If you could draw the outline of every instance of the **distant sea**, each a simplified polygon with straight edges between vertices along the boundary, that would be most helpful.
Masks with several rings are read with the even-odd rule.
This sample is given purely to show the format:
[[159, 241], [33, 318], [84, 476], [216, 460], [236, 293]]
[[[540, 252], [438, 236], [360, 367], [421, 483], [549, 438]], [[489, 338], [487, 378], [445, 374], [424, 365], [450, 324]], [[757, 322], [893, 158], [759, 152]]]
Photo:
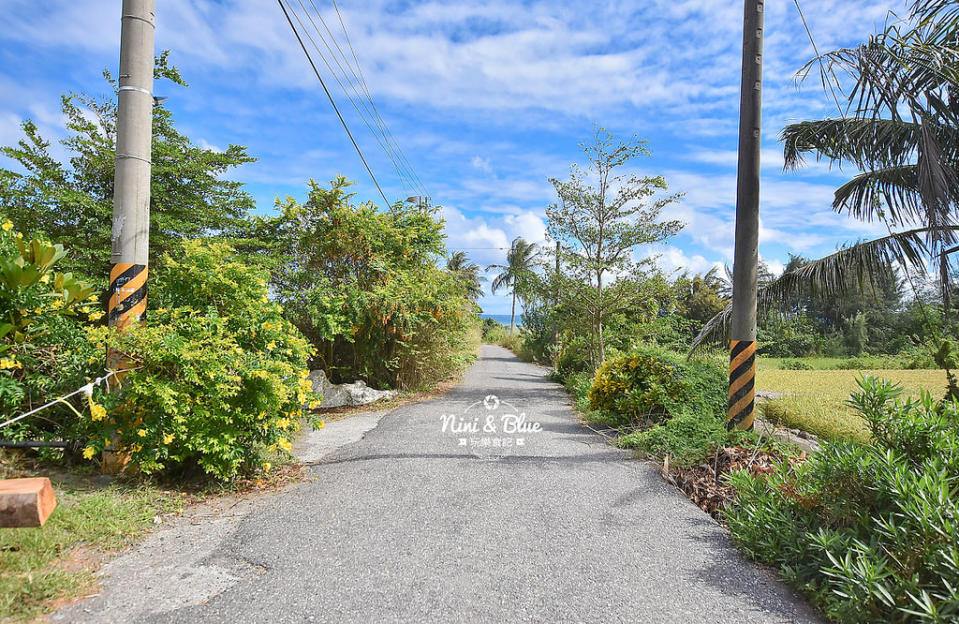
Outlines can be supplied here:
[[[507, 327], [510, 325], [510, 314], [482, 314], [478, 315], [482, 318], [490, 318], [498, 322]], [[522, 325], [522, 315], [517, 312], [515, 319], [516, 326]]]

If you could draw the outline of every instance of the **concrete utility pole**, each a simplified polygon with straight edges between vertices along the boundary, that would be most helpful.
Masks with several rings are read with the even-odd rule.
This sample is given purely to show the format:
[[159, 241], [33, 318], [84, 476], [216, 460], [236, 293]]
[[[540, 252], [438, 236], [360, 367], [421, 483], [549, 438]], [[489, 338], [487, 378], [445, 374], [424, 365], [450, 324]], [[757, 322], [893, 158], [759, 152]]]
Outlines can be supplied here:
[[745, 0], [744, 19], [740, 125], [732, 312], [731, 325], [729, 397], [727, 423], [728, 428], [749, 429], [753, 426], [757, 297], [760, 167], [764, 0]]
[[[139, 321], [145, 312], [149, 250], [149, 220], [151, 164], [155, 16], [155, 0], [122, 0], [122, 11], [114, 201], [112, 235], [112, 250], [108, 313], [109, 324], [122, 328]], [[111, 356], [110, 367], [120, 364]]]

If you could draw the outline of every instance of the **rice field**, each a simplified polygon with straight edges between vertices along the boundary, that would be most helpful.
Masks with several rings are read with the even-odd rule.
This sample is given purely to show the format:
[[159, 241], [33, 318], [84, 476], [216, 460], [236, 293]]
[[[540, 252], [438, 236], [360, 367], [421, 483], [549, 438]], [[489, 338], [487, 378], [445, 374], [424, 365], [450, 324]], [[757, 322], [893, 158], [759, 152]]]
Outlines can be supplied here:
[[934, 396], [942, 396], [946, 385], [946, 373], [941, 370], [900, 370], [890, 369], [862, 370], [762, 370], [757, 371], [757, 390], [761, 392], [779, 393], [783, 396], [762, 401], [756, 408], [760, 416], [788, 427], [801, 429], [827, 439], [837, 438], [868, 441], [869, 435], [864, 422], [844, 404], [850, 394], [857, 391], [856, 378], [865, 374], [887, 379], [903, 386], [903, 396], [917, 397], [922, 390], [930, 391]]

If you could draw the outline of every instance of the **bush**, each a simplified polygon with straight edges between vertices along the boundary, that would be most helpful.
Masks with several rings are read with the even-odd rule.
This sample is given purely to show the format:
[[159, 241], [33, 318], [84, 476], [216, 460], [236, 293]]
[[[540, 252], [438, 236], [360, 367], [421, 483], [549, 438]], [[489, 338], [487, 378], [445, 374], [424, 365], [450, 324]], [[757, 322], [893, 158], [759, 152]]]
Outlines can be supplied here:
[[281, 206], [281, 215], [257, 221], [258, 236], [276, 245], [262, 253], [273, 260], [272, 286], [291, 320], [316, 349], [310, 364], [323, 369], [334, 382], [363, 379], [373, 387], [414, 388], [429, 385], [456, 373], [475, 358], [476, 315], [466, 284], [455, 274], [437, 266], [437, 258], [445, 255], [443, 223], [436, 210], [425, 210], [405, 203], [383, 213], [370, 203], [355, 204], [349, 181], [337, 176], [326, 189], [311, 180], [307, 200], [301, 204], [291, 199]]
[[780, 364], [780, 369], [785, 370], [814, 370], [814, 367], [808, 363], [798, 359], [783, 359]]
[[927, 393], [919, 401], [899, 401], [899, 387], [869, 377], [859, 380], [861, 391], [850, 399], [850, 404], [869, 425], [872, 441], [864, 445], [848, 442], [830, 442], [801, 466], [782, 465], [768, 476], [734, 472], [730, 482], [739, 492], [738, 502], [726, 512], [726, 522], [739, 545], [755, 559], [778, 566], [787, 582], [812, 594], [815, 601], [834, 619], [846, 622], [942, 622], [959, 620], [959, 492], [959, 403], [935, 403]]
[[635, 350], [629, 354], [607, 360], [596, 373], [589, 395], [590, 408], [607, 414], [611, 426], [625, 426], [646, 423], [659, 423], [684, 412], [723, 417], [726, 407], [726, 374], [723, 368], [707, 360], [685, 360], [682, 356], [662, 349], [648, 347]]
[[562, 345], [558, 354], [555, 366], [556, 373], [562, 378], [579, 373], [587, 372], [590, 368], [590, 360], [587, 341], [584, 337], [578, 336], [567, 336], [561, 341]]
[[[63, 247], [37, 239], [26, 242], [9, 221], [4, 221], [0, 231], [0, 413], [12, 416], [71, 392], [87, 383], [88, 378], [101, 372], [102, 352], [97, 352], [89, 342], [83, 330], [83, 323], [98, 320], [104, 314], [96, 309], [97, 297], [91, 286], [67, 273], [58, 273], [53, 269], [66, 255]], [[78, 411], [84, 409], [83, 402], [75, 400], [70, 404], [61, 403], [45, 410], [41, 417], [22, 420], [4, 429], [3, 437], [18, 440], [68, 436]]]
[[482, 322], [482, 339], [485, 344], [500, 344], [507, 334], [508, 328], [491, 318], [484, 318]]
[[99, 409], [83, 422], [89, 443], [83, 454], [89, 458], [108, 447], [125, 455], [144, 473], [196, 466], [219, 479], [228, 480], [260, 466], [265, 450], [290, 450], [292, 434], [298, 429], [302, 406], [317, 401], [306, 378], [310, 346], [291, 324], [281, 316], [281, 307], [267, 299], [266, 275], [232, 259], [233, 249], [223, 244], [193, 241], [183, 242], [180, 257], [166, 257], [154, 277], [157, 290], [147, 325], [135, 326], [122, 333], [107, 327], [90, 331], [99, 348], [109, 348], [128, 355], [135, 369], [122, 380], [122, 390], [105, 397], [106, 413]]
[[646, 431], [636, 432], [622, 436], [616, 442], [622, 448], [636, 449], [648, 455], [662, 457], [669, 455], [673, 464], [682, 467], [702, 462], [716, 446], [724, 443], [730, 435], [723, 420], [710, 413], [685, 412], [674, 417], [664, 423]]

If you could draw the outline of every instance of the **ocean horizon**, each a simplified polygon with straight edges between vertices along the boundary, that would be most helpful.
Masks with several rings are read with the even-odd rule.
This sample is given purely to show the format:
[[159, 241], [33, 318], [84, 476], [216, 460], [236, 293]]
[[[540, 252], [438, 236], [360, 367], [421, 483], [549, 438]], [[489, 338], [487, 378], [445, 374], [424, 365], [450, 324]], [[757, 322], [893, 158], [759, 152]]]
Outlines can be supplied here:
[[[490, 314], [482, 313], [478, 316], [483, 319], [490, 318], [507, 327], [510, 325], [510, 314]], [[522, 315], [517, 312], [515, 319], [515, 326], [522, 326]]]

